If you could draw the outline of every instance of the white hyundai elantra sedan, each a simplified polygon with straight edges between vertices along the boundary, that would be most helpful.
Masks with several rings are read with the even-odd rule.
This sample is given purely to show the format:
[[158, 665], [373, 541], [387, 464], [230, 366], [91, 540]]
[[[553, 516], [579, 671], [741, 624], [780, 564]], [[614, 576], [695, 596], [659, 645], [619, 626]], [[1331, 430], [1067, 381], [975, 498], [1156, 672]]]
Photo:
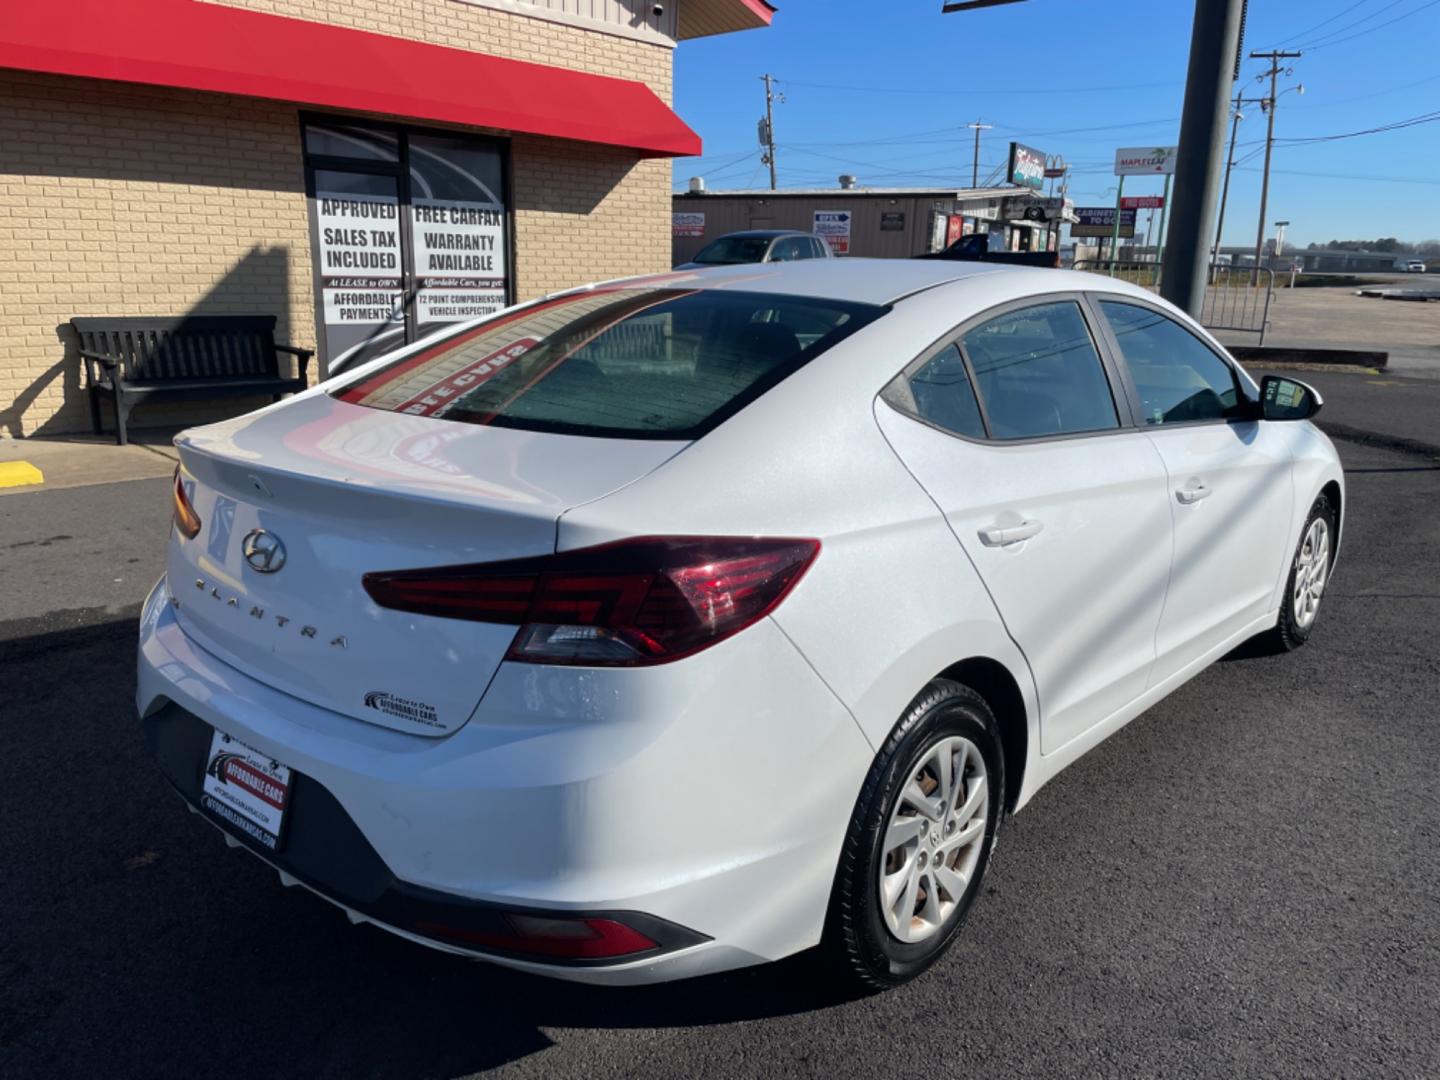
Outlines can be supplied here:
[[1053, 775], [1236, 645], [1260, 634], [1283, 650], [1310, 636], [1340, 540], [1345, 488], [1333, 445], [1306, 420], [1321, 402], [1304, 383], [1270, 377], [1259, 388], [1196, 323], [1141, 288], [1090, 274], [924, 261], [819, 260], [618, 281], [546, 298], [430, 338], [255, 414], [182, 434], [168, 570], [145, 604], [140, 633], [138, 706], [155, 760], [185, 801], [236, 844], [349, 913], [423, 944], [538, 972], [607, 984], [658, 981], [772, 960], [816, 945], [869, 985], [895, 985], [924, 970], [947, 948], [980, 888], [999, 827]]

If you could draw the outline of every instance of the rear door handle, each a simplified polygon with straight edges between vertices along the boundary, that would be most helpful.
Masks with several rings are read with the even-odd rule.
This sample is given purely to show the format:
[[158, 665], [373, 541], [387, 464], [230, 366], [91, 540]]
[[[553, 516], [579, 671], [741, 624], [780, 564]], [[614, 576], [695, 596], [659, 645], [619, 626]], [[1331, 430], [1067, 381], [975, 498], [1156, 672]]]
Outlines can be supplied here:
[[1026, 520], [1016, 525], [994, 525], [979, 530], [979, 537], [986, 546], [1005, 546], [1021, 542], [1037, 535], [1044, 528], [1041, 522], [1033, 520]]
[[1212, 493], [1212, 489], [1200, 482], [1193, 482], [1184, 488], [1176, 490], [1176, 497], [1183, 504], [1194, 504], [1208, 497]]

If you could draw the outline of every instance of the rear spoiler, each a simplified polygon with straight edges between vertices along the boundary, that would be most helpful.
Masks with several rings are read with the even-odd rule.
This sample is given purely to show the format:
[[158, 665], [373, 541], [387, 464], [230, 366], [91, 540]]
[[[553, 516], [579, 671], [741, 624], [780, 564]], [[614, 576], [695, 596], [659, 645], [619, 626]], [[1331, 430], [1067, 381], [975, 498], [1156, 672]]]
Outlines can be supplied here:
[[992, 253], [988, 249], [988, 234], [977, 233], [962, 237], [942, 251], [921, 254], [913, 257], [921, 259], [937, 259], [959, 261], [977, 261], [1046, 268], [1060, 268], [1059, 253], [1046, 251], [1024, 252], [998, 251]]

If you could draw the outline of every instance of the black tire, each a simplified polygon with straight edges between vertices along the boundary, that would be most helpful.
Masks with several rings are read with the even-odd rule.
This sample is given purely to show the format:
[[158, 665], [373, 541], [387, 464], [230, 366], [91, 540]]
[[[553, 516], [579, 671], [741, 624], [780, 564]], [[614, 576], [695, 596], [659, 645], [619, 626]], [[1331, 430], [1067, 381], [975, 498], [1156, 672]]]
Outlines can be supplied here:
[[1269, 642], [1274, 652], [1289, 652], [1305, 644], [1313, 631], [1318, 615], [1318, 609], [1307, 624], [1303, 624], [1297, 615], [1294, 599], [1296, 582], [1303, 550], [1312, 525], [1317, 518], [1325, 520], [1328, 532], [1328, 550], [1325, 581], [1328, 586], [1330, 568], [1336, 555], [1337, 516], [1327, 497], [1322, 494], [1315, 501], [1301, 531], [1287, 579], [1276, 627], [1270, 632]]
[[[949, 680], [933, 680], [911, 703], [876, 757], [857, 800], [842, 851], [833, 892], [825, 947], [830, 961], [867, 988], [882, 989], [900, 985], [927, 970], [950, 946], [982, 885], [994, 847], [1005, 801], [1004, 759], [996, 720], [986, 701], [971, 688]], [[988, 801], [983, 842], [967, 887], [937, 931], [924, 941], [908, 944], [889, 930], [881, 905], [879, 879], [885, 834], [902, 789], [930, 751], [949, 736], [962, 736], [979, 750], [987, 773]]]

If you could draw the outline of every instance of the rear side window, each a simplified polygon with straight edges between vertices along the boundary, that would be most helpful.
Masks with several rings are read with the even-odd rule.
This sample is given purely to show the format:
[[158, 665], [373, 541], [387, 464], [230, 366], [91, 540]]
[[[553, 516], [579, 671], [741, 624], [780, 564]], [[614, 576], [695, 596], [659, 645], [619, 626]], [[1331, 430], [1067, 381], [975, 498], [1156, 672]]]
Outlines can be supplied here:
[[597, 290], [545, 302], [459, 332], [415, 355], [400, 358], [333, 394], [344, 402], [406, 414], [527, 430], [609, 437], [672, 439], [696, 439], [829, 348], [885, 312], [884, 307], [808, 298], [744, 292], [640, 288]]
[[984, 439], [986, 434], [975, 394], [958, 347], [952, 343], [926, 362], [908, 378], [908, 384], [915, 414], [926, 421], [953, 433], [977, 439]]
[[1118, 428], [1118, 417], [1104, 368], [1077, 303], [1067, 300], [1012, 311], [985, 322], [964, 335], [962, 344], [975, 374], [978, 394], [984, 405], [992, 439], [1020, 439]]
[[1145, 424], [1156, 425], [1223, 419], [1237, 414], [1238, 392], [1234, 372], [1224, 361], [1185, 328], [1163, 314], [1137, 305], [1101, 300], [1100, 305], [1114, 333], [1140, 399]]

